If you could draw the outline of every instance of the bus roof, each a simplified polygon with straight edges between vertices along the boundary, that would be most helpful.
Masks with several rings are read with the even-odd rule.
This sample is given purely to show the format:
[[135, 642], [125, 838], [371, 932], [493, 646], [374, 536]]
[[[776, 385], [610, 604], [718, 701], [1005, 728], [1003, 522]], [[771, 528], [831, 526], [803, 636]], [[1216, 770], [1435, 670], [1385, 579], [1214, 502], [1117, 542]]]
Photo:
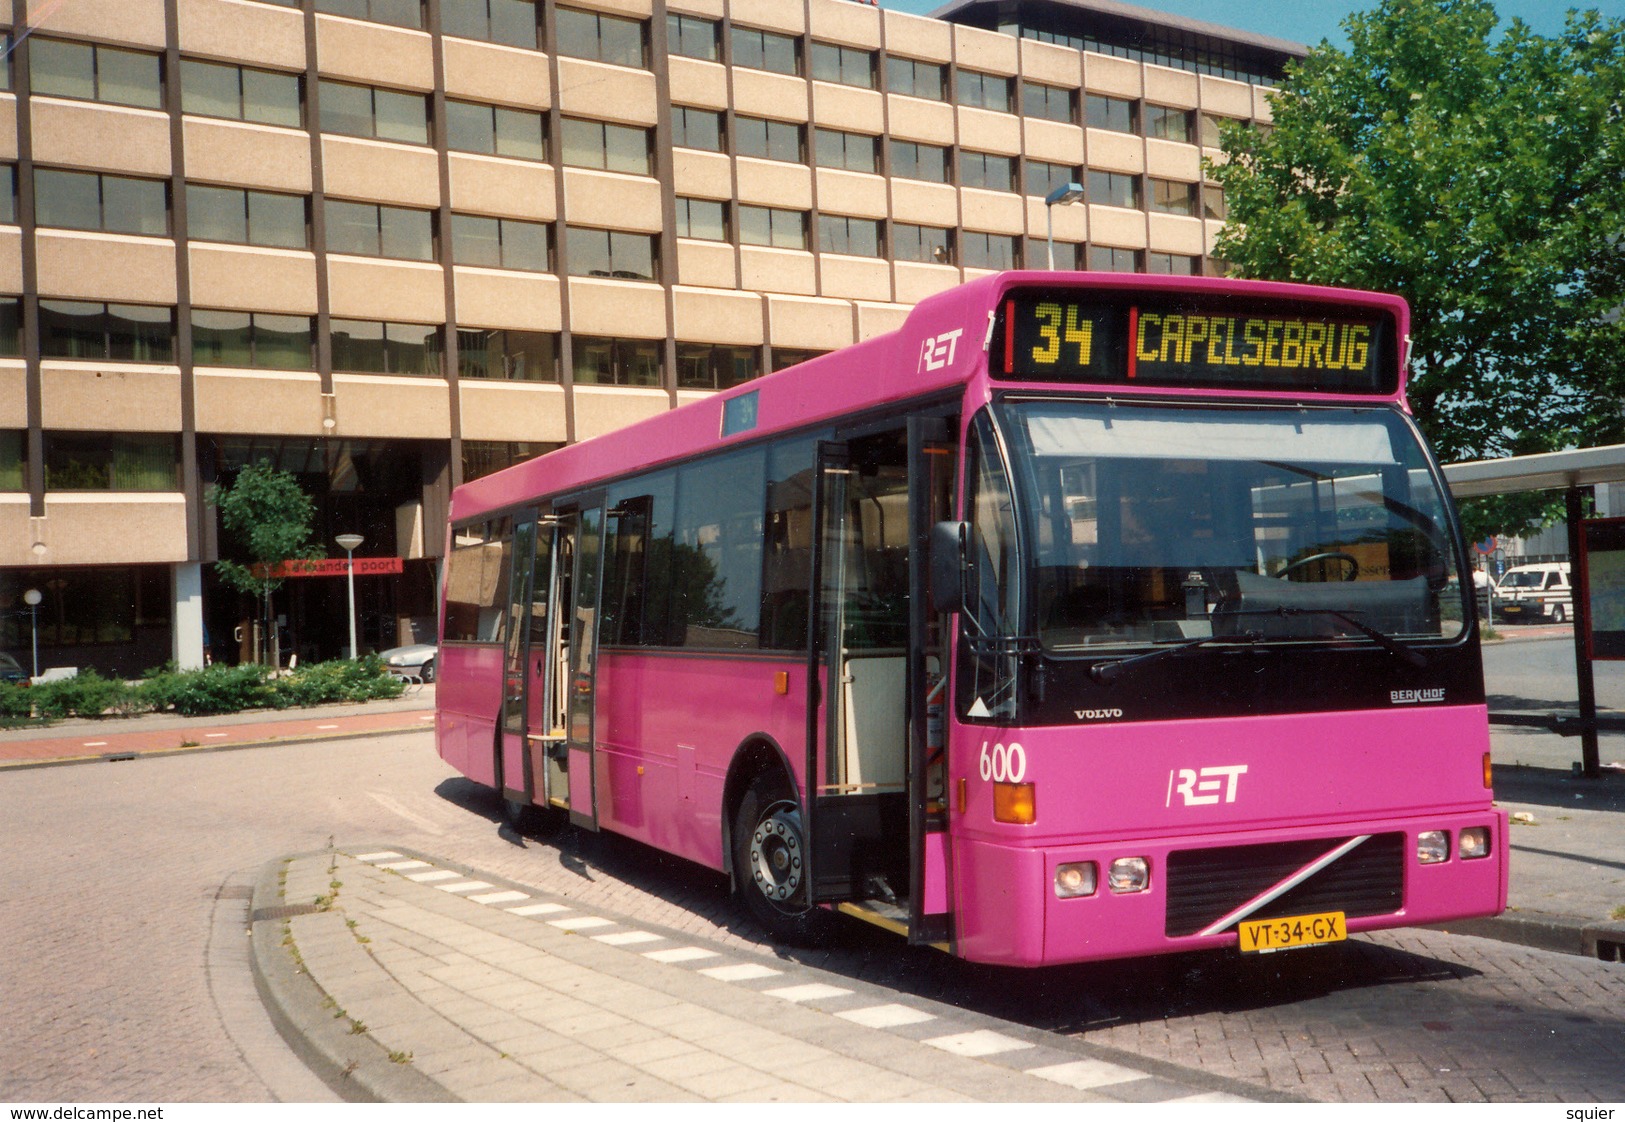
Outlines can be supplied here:
[[[897, 402], [924, 397], [965, 386], [987, 373], [986, 350], [995, 310], [1006, 291], [1024, 287], [1096, 289], [1118, 292], [1186, 293], [1221, 298], [1268, 298], [1381, 310], [1395, 315], [1399, 340], [1408, 340], [1408, 308], [1400, 297], [1356, 290], [1260, 281], [1111, 273], [1012, 271], [987, 275], [925, 299], [912, 309], [900, 328], [461, 485], [452, 494], [450, 517], [457, 521], [542, 496], [575, 493], [626, 473]], [[1249, 397], [1372, 402], [1374, 395], [1249, 391]], [[1135, 395], [1217, 396], [1221, 391], [1135, 386]], [[1395, 390], [1376, 399], [1404, 405], [1404, 353]], [[1125, 393], [1124, 385], [1093, 387], [1069, 382], [1067, 390]]]

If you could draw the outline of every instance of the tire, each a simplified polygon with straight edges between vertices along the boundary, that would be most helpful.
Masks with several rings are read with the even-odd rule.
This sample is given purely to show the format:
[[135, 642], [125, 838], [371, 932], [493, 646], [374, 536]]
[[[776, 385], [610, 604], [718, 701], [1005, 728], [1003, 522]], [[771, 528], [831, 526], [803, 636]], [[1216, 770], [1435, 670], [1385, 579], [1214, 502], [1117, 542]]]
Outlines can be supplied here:
[[807, 903], [808, 887], [805, 876], [805, 844], [799, 804], [782, 784], [763, 776], [754, 780], [736, 811], [732, 838], [735, 893], [750, 918], [776, 940], [800, 946], [816, 946], [829, 935], [830, 916], [825, 910]]
[[436, 674], [435, 659], [432, 658], [423, 664], [419, 671], [419, 677], [422, 683], [427, 684], [432, 684], [435, 680]]
[[1557, 624], [1561, 624], [1565, 622], [1567, 617], [1566, 610], [1562, 605], [1556, 605], [1553, 609], [1551, 618], [1553, 623]]

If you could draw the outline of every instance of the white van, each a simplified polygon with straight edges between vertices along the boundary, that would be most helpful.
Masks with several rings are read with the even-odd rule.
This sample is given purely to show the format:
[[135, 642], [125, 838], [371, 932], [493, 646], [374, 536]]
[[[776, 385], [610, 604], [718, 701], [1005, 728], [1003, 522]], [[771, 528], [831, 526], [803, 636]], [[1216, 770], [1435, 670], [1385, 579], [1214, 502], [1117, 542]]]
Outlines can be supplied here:
[[1550, 562], [1511, 567], [1496, 585], [1496, 614], [1511, 622], [1546, 622], [1561, 623], [1571, 619], [1573, 610], [1570, 580], [1570, 562]]

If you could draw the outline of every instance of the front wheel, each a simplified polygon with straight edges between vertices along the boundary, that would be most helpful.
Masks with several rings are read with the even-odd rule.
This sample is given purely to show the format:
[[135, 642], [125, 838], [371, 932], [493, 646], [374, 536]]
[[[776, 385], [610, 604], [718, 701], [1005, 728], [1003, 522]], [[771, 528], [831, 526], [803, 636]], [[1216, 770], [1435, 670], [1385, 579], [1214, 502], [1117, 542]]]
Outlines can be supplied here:
[[735, 817], [733, 835], [733, 865], [736, 896], [750, 917], [774, 938], [784, 942], [806, 946], [819, 944], [828, 934], [829, 915], [810, 903], [805, 841], [799, 804], [777, 784], [761, 777], [754, 782], [741, 801]]
[[1557, 605], [1553, 607], [1551, 618], [1554, 623], [1559, 624], [1566, 622], [1567, 616], [1565, 607], [1561, 605]]

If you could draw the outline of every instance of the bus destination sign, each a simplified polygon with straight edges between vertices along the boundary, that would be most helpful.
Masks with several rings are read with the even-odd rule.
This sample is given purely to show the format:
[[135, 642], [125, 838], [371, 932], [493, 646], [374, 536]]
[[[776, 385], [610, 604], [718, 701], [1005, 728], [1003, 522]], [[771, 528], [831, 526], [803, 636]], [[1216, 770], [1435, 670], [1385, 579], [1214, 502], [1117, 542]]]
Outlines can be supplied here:
[[1335, 393], [1388, 394], [1397, 387], [1393, 323], [1387, 315], [1370, 309], [1281, 302], [1238, 307], [1183, 295], [1171, 300], [1148, 292], [1119, 298], [1075, 290], [1014, 291], [1001, 303], [1003, 363], [995, 350], [994, 371], [1012, 379], [1050, 382], [1291, 390]]

